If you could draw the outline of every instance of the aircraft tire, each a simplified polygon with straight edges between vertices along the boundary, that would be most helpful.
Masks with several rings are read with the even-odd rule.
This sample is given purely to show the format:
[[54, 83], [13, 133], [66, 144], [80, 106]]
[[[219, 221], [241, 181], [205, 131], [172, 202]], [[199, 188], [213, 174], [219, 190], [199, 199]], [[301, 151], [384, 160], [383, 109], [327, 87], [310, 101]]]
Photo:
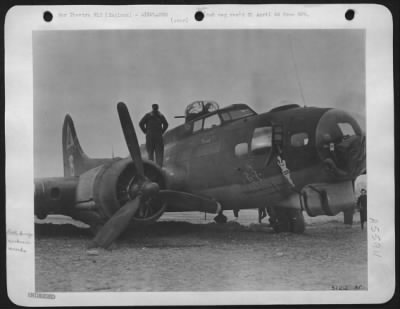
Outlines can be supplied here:
[[214, 216], [214, 221], [218, 224], [223, 224], [227, 223], [227, 217], [224, 215], [223, 214], [221, 211], [215, 218]]
[[303, 213], [301, 210], [293, 209], [290, 210], [291, 215], [290, 218], [291, 228], [291, 232], [300, 234], [304, 232], [305, 230], [305, 223]]
[[290, 232], [290, 222], [289, 218], [290, 218], [287, 213], [287, 210], [283, 209], [275, 209], [275, 221], [273, 227], [274, 231], [278, 233], [285, 232]]
[[276, 214], [275, 222], [273, 226], [274, 231], [278, 233], [282, 232], [303, 233], [305, 230], [305, 223], [303, 214], [301, 210], [295, 209], [275, 209], [275, 216]]
[[355, 210], [352, 207], [351, 209], [343, 211], [344, 219], [344, 224], [351, 225], [353, 224], [353, 218]]

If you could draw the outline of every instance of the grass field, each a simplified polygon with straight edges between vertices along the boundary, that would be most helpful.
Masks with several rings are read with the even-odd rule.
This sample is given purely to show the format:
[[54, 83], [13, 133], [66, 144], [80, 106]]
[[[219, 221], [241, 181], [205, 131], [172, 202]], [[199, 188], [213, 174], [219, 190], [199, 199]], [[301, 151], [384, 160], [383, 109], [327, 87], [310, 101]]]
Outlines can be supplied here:
[[213, 215], [194, 213], [175, 213], [167, 214], [157, 223], [139, 228], [132, 227], [118, 240], [112, 250], [99, 250], [92, 256], [85, 247], [92, 237], [87, 229], [71, 225], [71, 219], [61, 216], [51, 216], [36, 225], [36, 291], [235, 291], [308, 290], [331, 290], [336, 288], [353, 289], [367, 289], [367, 233], [358, 226], [358, 217], [356, 213], [353, 227], [344, 227], [342, 215], [331, 217], [306, 218], [307, 228], [305, 234], [275, 233], [265, 224], [257, 225], [258, 217], [257, 210], [247, 210], [239, 212], [239, 219], [235, 223], [232, 213], [225, 212], [231, 221], [223, 226], [212, 222]]

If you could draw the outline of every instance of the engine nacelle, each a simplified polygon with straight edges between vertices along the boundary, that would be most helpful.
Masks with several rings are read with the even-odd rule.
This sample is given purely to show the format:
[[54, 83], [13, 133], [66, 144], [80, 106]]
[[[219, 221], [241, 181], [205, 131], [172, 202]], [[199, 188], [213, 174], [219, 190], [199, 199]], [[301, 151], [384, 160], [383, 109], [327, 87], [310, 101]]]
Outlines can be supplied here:
[[306, 210], [307, 214], [312, 217], [323, 215], [333, 216], [341, 212], [355, 207], [356, 201], [352, 181], [345, 181], [338, 183], [331, 184], [323, 183], [319, 183], [307, 185], [301, 190], [301, 200], [302, 208]]
[[[84, 221], [105, 221], [109, 218], [123, 205], [129, 200], [129, 189], [134, 183], [136, 175], [135, 167], [131, 159], [123, 159], [121, 160], [113, 161], [90, 170], [80, 175], [78, 184], [76, 190], [76, 201], [75, 208], [77, 211], [77, 219]], [[132, 220], [136, 222], [144, 222], [155, 221], [161, 216], [167, 206], [155, 197], [150, 200], [151, 204], [138, 210]], [[165, 188], [165, 179], [159, 167], [148, 161], [144, 161], [144, 173], [150, 180], [159, 184], [160, 188]]]
[[35, 215], [40, 219], [44, 219], [49, 214], [63, 214], [67, 215], [75, 203], [75, 191], [78, 181], [77, 177], [55, 178], [35, 179], [34, 208]]

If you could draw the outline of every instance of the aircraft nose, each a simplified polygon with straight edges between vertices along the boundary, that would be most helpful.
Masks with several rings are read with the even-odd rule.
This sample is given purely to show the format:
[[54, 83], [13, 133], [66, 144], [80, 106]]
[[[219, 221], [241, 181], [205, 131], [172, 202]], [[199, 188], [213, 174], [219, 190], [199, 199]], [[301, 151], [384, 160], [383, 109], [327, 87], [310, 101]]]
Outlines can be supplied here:
[[344, 177], [353, 179], [365, 172], [366, 164], [366, 151], [365, 136], [356, 120], [350, 115], [342, 110], [332, 109], [326, 112], [320, 119], [316, 129], [316, 143], [317, 151], [327, 170], [339, 177]]
[[343, 161], [343, 168], [348, 174], [354, 178], [363, 173], [365, 169], [366, 163], [366, 157], [365, 136], [359, 136], [356, 135], [346, 138], [336, 146], [338, 159]]

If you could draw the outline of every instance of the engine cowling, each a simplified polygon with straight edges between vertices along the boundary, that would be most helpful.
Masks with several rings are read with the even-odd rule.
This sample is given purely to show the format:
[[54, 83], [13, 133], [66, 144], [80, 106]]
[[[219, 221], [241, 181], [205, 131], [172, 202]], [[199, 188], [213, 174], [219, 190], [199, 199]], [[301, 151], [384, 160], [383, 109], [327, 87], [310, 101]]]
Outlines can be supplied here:
[[[104, 223], [109, 218], [122, 206], [128, 201], [131, 187], [135, 185], [135, 167], [131, 159], [123, 159], [122, 160], [112, 161], [106, 164], [99, 166], [80, 175], [78, 184], [76, 190], [76, 202], [75, 206], [77, 219], [84, 221], [90, 221], [99, 220]], [[155, 196], [149, 199], [146, 204], [138, 210], [132, 220], [136, 222], [151, 222], [156, 220], [165, 212], [166, 205]], [[163, 173], [160, 168], [150, 161], [144, 161], [144, 170], [146, 177], [152, 181], [157, 183], [161, 188], [165, 188], [165, 178]]]
[[319, 183], [307, 185], [301, 190], [301, 200], [302, 208], [306, 210], [307, 214], [312, 217], [323, 215], [334, 216], [340, 212], [348, 210], [355, 207], [356, 201], [352, 181], [346, 181], [332, 184], [323, 183]]

